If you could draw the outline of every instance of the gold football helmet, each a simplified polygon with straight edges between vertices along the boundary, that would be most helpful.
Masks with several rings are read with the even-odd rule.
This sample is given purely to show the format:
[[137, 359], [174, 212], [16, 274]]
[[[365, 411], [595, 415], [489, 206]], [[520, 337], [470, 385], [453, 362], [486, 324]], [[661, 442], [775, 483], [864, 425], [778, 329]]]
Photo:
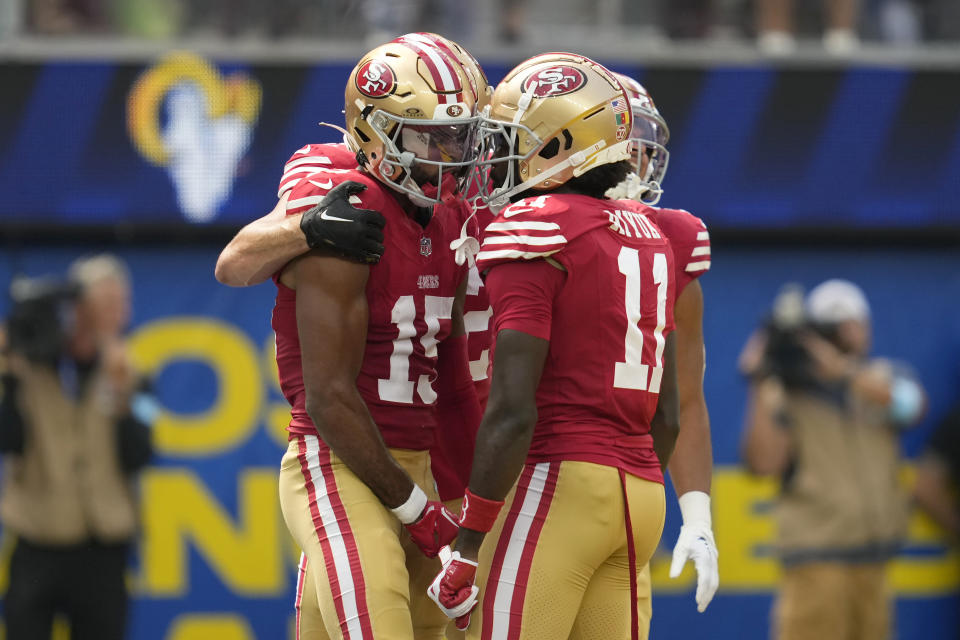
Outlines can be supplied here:
[[567, 53], [548, 53], [529, 59], [512, 70], [494, 91], [489, 115], [481, 117], [481, 133], [483, 141], [480, 164], [483, 170], [494, 176], [486, 199], [496, 206], [504, 206], [512, 196], [528, 190], [551, 190], [597, 166], [630, 159], [631, 114], [628, 97], [620, 83], [605, 67], [583, 56]]
[[628, 174], [627, 178], [616, 187], [608, 191], [607, 196], [616, 199], [633, 199], [652, 206], [658, 202], [663, 192], [661, 185], [668, 166], [669, 153], [665, 145], [669, 142], [670, 133], [665, 121], [656, 107], [649, 93], [640, 83], [626, 75], [614, 73], [623, 85], [629, 95], [633, 121], [630, 139], [634, 142], [632, 164], [636, 173]]
[[346, 144], [356, 153], [361, 166], [388, 186], [407, 195], [419, 206], [428, 206], [455, 198], [475, 161], [477, 152], [475, 138], [477, 122], [476, 104], [470, 82], [461, 65], [436, 47], [413, 41], [395, 41], [376, 48], [363, 57], [351, 73], [345, 93]]

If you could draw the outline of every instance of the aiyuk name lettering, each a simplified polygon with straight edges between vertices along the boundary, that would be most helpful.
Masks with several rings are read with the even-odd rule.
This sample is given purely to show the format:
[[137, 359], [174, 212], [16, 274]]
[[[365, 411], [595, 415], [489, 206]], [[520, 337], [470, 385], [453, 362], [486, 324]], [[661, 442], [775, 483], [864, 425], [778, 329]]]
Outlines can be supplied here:
[[609, 217], [611, 229], [629, 238], [638, 238], [657, 239], [661, 238], [660, 232], [649, 220], [645, 215], [631, 211], [618, 209], [613, 211], [607, 210], [604, 211]]

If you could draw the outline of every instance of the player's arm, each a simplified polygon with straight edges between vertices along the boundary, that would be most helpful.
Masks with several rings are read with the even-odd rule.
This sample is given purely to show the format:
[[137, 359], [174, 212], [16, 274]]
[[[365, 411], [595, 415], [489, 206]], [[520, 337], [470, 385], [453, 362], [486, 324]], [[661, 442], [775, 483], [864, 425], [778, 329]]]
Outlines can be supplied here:
[[653, 438], [653, 448], [661, 463], [661, 469], [665, 471], [670, 460], [677, 440], [680, 429], [678, 415], [678, 406], [676, 342], [676, 333], [672, 332], [666, 337], [663, 358], [664, 368], [656, 411], [651, 421], [651, 428], [650, 433]]
[[674, 578], [679, 576], [687, 559], [694, 562], [698, 578], [695, 598], [700, 612], [707, 608], [719, 585], [718, 554], [713, 535], [710, 494], [712, 470], [712, 450], [709, 419], [703, 388], [705, 353], [702, 329], [703, 297], [699, 281], [694, 279], [683, 289], [674, 306], [679, 404], [678, 417], [681, 428], [669, 466], [670, 474], [676, 490], [683, 523], [673, 551], [670, 576]]
[[296, 287], [296, 314], [301, 350], [307, 410], [320, 435], [331, 449], [372, 491], [389, 508], [395, 508], [405, 503], [416, 485], [388, 451], [356, 385], [364, 355], [369, 311], [365, 291], [370, 268], [313, 251], [290, 266]]
[[519, 475], [525, 462], [537, 418], [536, 393], [549, 348], [549, 332], [553, 298], [565, 279], [565, 273], [541, 260], [525, 264], [505, 264], [494, 267], [486, 277], [495, 316], [517, 328], [500, 328], [496, 335], [496, 357], [492, 375], [490, 396], [478, 430], [470, 480], [461, 511], [460, 528], [455, 551], [444, 561], [443, 570], [428, 588], [428, 593], [449, 617], [456, 618], [458, 628], [465, 629], [477, 600], [478, 590], [474, 583], [479, 548], [503, 504], [504, 499]]
[[229, 286], [248, 286], [265, 281], [291, 260], [312, 248], [322, 248], [362, 263], [376, 263], [383, 254], [383, 230], [386, 221], [378, 211], [354, 208], [350, 198], [365, 190], [365, 185], [347, 180], [322, 197], [317, 204], [305, 212], [287, 216], [288, 210], [295, 210], [288, 201], [291, 191], [284, 193], [271, 213], [245, 226], [222, 251], [216, 264], [215, 275], [218, 281]]
[[291, 260], [309, 250], [306, 237], [300, 230], [301, 215], [286, 216], [286, 207], [290, 192], [281, 197], [273, 211], [243, 227], [220, 253], [215, 269], [215, 277], [221, 283], [229, 286], [242, 287], [257, 284], [266, 280]]
[[678, 298], [674, 308], [677, 363], [677, 380], [679, 399], [678, 417], [681, 428], [669, 467], [670, 474], [678, 496], [694, 491], [710, 494], [712, 471], [712, 450], [709, 417], [703, 389], [705, 354], [702, 328], [703, 296], [699, 281], [694, 280], [685, 287]]

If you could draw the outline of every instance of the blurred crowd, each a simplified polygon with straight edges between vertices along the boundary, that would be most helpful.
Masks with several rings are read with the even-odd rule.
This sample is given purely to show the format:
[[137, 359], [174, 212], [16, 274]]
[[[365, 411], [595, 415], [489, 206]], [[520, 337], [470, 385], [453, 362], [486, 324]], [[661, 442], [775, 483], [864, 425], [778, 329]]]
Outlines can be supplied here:
[[413, 30], [431, 30], [450, 34], [463, 42], [522, 43], [533, 31], [554, 26], [610, 27], [676, 40], [754, 41], [763, 52], [781, 54], [793, 52], [797, 41], [819, 40], [828, 52], [852, 51], [863, 41], [907, 45], [960, 40], [960, 4], [954, 0], [824, 0], [820, 2], [797, 2], [793, 0], [609, 0], [592, 4], [581, 0], [488, 0], [466, 4], [448, 0], [278, 0], [267, 3], [250, 0], [5, 0], [0, 5], [0, 34], [57, 35], [109, 34], [139, 38], [219, 37], [232, 38], [307, 38], [319, 36], [380, 41], [383, 35]]

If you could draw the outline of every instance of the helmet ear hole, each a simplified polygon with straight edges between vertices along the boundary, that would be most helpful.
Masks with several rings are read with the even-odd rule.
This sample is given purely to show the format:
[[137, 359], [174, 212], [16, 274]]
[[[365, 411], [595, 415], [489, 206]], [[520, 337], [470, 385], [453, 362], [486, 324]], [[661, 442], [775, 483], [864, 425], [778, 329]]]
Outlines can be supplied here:
[[560, 147], [560, 142], [559, 138], [555, 137], [544, 145], [538, 155], [542, 158], [546, 159], [550, 159], [554, 157], [559, 153]]
[[354, 127], [354, 131], [359, 139], [366, 143], [366, 142], [370, 142], [370, 138], [359, 129], [360, 128]]

